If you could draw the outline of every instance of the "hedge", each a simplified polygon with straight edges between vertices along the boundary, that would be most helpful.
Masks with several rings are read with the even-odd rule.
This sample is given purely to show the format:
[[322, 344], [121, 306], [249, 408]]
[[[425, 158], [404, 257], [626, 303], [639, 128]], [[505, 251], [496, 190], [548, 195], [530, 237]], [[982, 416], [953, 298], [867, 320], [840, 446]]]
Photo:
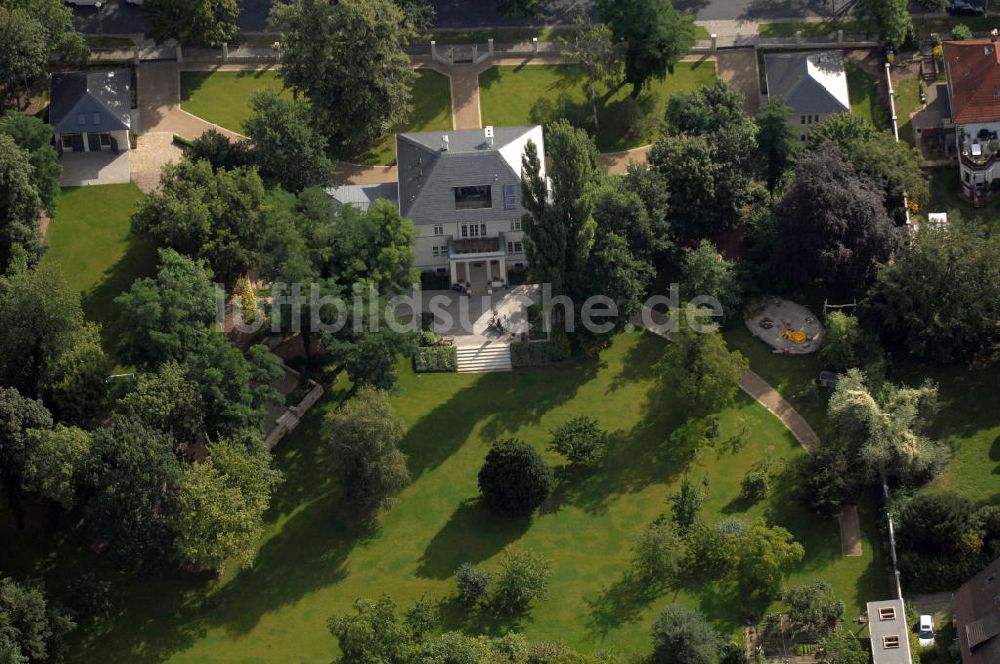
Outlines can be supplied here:
[[515, 367], [525, 367], [546, 365], [552, 362], [551, 342], [547, 341], [541, 341], [537, 342], [513, 342], [510, 347], [512, 365]]
[[414, 369], [417, 373], [438, 372], [453, 372], [457, 371], [457, 349], [453, 346], [435, 346], [431, 347], [419, 347], [417, 353], [414, 357]]

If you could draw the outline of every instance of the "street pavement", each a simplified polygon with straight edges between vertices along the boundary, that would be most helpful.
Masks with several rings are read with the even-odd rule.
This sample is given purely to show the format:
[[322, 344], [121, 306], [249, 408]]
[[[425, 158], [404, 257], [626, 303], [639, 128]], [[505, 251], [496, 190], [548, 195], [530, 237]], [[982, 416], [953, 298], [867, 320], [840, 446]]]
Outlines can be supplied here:
[[[527, 25], [570, 25], [577, 14], [594, 11], [594, 0], [547, 0], [541, 15], [529, 21], [504, 16], [499, 12], [497, 0], [431, 0], [436, 10], [435, 27], [449, 29], [496, 27], [513, 27]], [[759, 21], [823, 16], [846, 11], [857, 0], [673, 0], [676, 7], [702, 21]], [[137, 34], [145, 31], [141, 7], [126, 4], [124, 0], [108, 0], [101, 10], [101, 21], [94, 7], [74, 7], [74, 22], [78, 30], [88, 34], [96, 34], [102, 30], [106, 34]], [[261, 32], [266, 30], [267, 16], [272, 0], [242, 0], [238, 25], [243, 32]]]

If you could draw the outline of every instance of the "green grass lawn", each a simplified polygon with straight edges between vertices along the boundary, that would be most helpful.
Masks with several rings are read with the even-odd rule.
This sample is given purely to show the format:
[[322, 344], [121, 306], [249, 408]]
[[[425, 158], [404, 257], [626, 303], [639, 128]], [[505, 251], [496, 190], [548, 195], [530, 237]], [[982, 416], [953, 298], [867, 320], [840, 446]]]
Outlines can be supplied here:
[[134, 184], [115, 184], [64, 189], [59, 201], [56, 216], [51, 220], [47, 233], [48, 248], [43, 261], [58, 263], [70, 284], [78, 288], [82, 295], [85, 312], [88, 318], [101, 323], [106, 350], [112, 351], [120, 331], [112, 299], [129, 287], [134, 279], [151, 274], [156, 266], [155, 250], [146, 242], [130, 237], [130, 216], [144, 196]]
[[253, 92], [266, 90], [279, 93], [290, 98], [291, 92], [283, 89], [283, 83], [277, 71], [230, 71], [208, 72], [181, 71], [181, 109], [217, 125], [238, 133], [243, 133], [243, 123], [251, 116], [249, 100]]
[[894, 100], [899, 127], [899, 138], [915, 146], [915, 138], [912, 123], [911, 114], [924, 108], [920, 101], [919, 90], [920, 82], [918, 78], [907, 78], [894, 83]]
[[[249, 103], [251, 94], [258, 90], [271, 90], [290, 97], [292, 92], [282, 89], [282, 80], [276, 71], [256, 72], [181, 72], [181, 105], [184, 110], [232, 131], [243, 132], [243, 124], [252, 115]], [[395, 133], [403, 132], [447, 130], [452, 128], [450, 81], [446, 76], [431, 70], [417, 70], [412, 89], [412, 111], [409, 119], [363, 155], [351, 155], [350, 160], [371, 164], [389, 164], [395, 161]]]
[[667, 99], [675, 92], [690, 91], [711, 83], [716, 75], [714, 62], [679, 62], [673, 74], [660, 81], [654, 79], [646, 90], [648, 123], [633, 135], [629, 135], [629, 112], [631, 86], [624, 85], [616, 89], [600, 88], [598, 92], [598, 119], [599, 129], [595, 131], [585, 77], [577, 67], [561, 65], [528, 65], [492, 67], [480, 75], [480, 98], [484, 124], [507, 126], [533, 124], [546, 119], [539, 111], [544, 104], [553, 104], [566, 109], [565, 114], [574, 125], [580, 126], [595, 134], [598, 147], [602, 152], [618, 151], [650, 143], [657, 135], [656, 123], [662, 115]]
[[879, 100], [876, 81], [860, 68], [852, 63], [848, 62], [846, 68], [852, 113], [857, 114], [867, 119], [876, 127], [880, 129], [891, 129], [891, 117], [888, 111]]
[[803, 37], [827, 37], [831, 35], [835, 35], [838, 29], [843, 29], [846, 35], [863, 32], [863, 28], [857, 23], [853, 21], [792, 21], [788, 22], [760, 23], [758, 27], [758, 34], [762, 37], [785, 38], [796, 36], [796, 32], [801, 31]]
[[1000, 233], [1000, 198], [996, 198], [983, 208], [974, 208], [961, 195], [958, 166], [941, 166], [927, 169], [930, 174], [930, 201], [922, 207], [924, 212], [948, 212], [952, 218], [957, 216], [976, 225], [980, 229], [988, 233]]
[[[749, 466], [768, 455], [781, 467], [804, 453], [778, 420], [741, 393], [737, 404], [720, 414], [723, 441], [745, 426], [750, 433], [742, 449], [721, 445], [693, 451], [668, 439], [683, 417], [654, 378], [651, 368], [666, 342], [646, 332], [619, 335], [598, 359], [506, 374], [415, 374], [401, 362], [401, 385], [392, 402], [408, 428], [402, 444], [414, 480], [376, 529], [364, 529], [340, 501], [323, 440], [322, 417], [344, 394], [335, 389], [274, 452], [287, 481], [277, 490], [255, 567], [214, 580], [176, 573], [139, 582], [114, 574], [117, 614], [97, 626], [92, 637], [74, 645], [74, 661], [185, 662], [330, 662], [337, 648], [324, 623], [331, 614], [347, 611], [355, 597], [389, 594], [404, 608], [423, 595], [439, 600], [453, 594], [452, 571], [465, 560], [493, 568], [502, 549], [510, 544], [537, 550], [555, 562], [549, 597], [516, 626], [532, 640], [559, 640], [587, 651], [648, 652], [650, 627], [660, 609], [674, 601], [700, 608], [725, 632], [736, 634], [741, 612], [767, 609], [720, 583], [686, 583], [658, 594], [623, 581], [637, 534], [667, 507], [666, 499], [685, 475], [699, 482], [707, 475], [711, 490], [702, 515], [711, 523], [727, 515], [765, 516], [790, 529], [806, 550], [806, 560], [790, 572], [792, 584], [827, 578], [847, 605], [847, 616], [857, 616], [865, 601], [887, 592], [873, 515], [864, 508], [864, 556], [843, 558], [836, 521], [819, 519], [796, 506], [784, 481], [767, 500], [750, 507], [738, 498], [740, 479]], [[514, 435], [539, 448], [553, 465], [561, 462], [545, 449], [550, 429], [581, 413], [593, 416], [615, 435], [614, 446], [602, 469], [576, 474], [557, 467], [558, 488], [534, 519], [500, 519], [478, 507], [476, 475], [492, 439]], [[0, 549], [0, 567], [10, 573], [42, 576], [53, 589], [81, 571], [108, 565], [71, 535], [57, 537], [32, 527], [16, 535], [19, 547]], [[446, 628], [497, 633], [511, 626], [446, 602], [443, 609]], [[11, 536], [9, 520], [0, 512], [0, 538]]]

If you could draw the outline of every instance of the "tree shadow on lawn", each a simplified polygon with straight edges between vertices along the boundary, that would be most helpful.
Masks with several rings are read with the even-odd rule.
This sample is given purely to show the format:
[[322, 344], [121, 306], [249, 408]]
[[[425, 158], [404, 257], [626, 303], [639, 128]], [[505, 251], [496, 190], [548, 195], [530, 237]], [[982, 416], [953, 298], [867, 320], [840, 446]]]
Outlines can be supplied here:
[[475, 564], [492, 557], [524, 535], [531, 526], [531, 517], [505, 517], [493, 514], [479, 499], [467, 499], [459, 507], [440, 531], [435, 535], [422, 555], [416, 572], [418, 576], [426, 578], [446, 579], [452, 576], [460, 564], [467, 562]]
[[111, 267], [96, 286], [82, 296], [82, 306], [87, 319], [100, 323], [102, 346], [106, 352], [113, 356], [117, 355], [118, 344], [126, 331], [125, 323], [120, 316], [114, 300], [117, 296], [129, 289], [135, 280], [154, 275], [158, 264], [158, 255], [154, 244], [130, 233], [127, 243], [126, 251], [120, 260]]
[[[641, 619], [643, 611], [658, 598], [671, 591], [670, 585], [653, 582], [629, 569], [611, 585], [604, 588], [598, 597], [584, 599], [590, 611], [586, 624], [590, 632], [605, 636], [613, 629], [627, 623], [636, 623]], [[675, 588], [673, 594], [676, 601], [678, 592]]]
[[416, 421], [408, 430], [400, 444], [400, 449], [407, 454], [409, 470], [415, 481], [424, 473], [439, 466], [467, 442], [475, 427], [484, 421], [482, 435], [487, 442], [511, 435], [523, 426], [536, 423], [549, 411], [573, 399], [580, 388], [594, 378], [600, 366], [598, 360], [580, 359], [561, 365], [535, 370], [518, 370], [513, 373], [486, 373], [474, 383], [456, 393], [444, 403]]

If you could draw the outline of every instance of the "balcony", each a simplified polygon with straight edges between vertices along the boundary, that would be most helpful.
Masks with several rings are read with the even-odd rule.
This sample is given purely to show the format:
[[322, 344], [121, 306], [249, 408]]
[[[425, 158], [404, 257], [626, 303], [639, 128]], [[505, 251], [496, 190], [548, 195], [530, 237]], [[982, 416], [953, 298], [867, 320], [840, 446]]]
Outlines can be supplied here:
[[454, 260], [467, 260], [481, 258], [496, 258], [506, 256], [507, 247], [503, 233], [499, 233], [497, 236], [460, 239], [449, 239], [449, 259]]
[[1000, 140], [997, 133], [982, 128], [974, 137], [964, 131], [960, 131], [959, 138], [960, 153], [963, 164], [974, 170], [983, 170], [988, 168], [1000, 158]]

